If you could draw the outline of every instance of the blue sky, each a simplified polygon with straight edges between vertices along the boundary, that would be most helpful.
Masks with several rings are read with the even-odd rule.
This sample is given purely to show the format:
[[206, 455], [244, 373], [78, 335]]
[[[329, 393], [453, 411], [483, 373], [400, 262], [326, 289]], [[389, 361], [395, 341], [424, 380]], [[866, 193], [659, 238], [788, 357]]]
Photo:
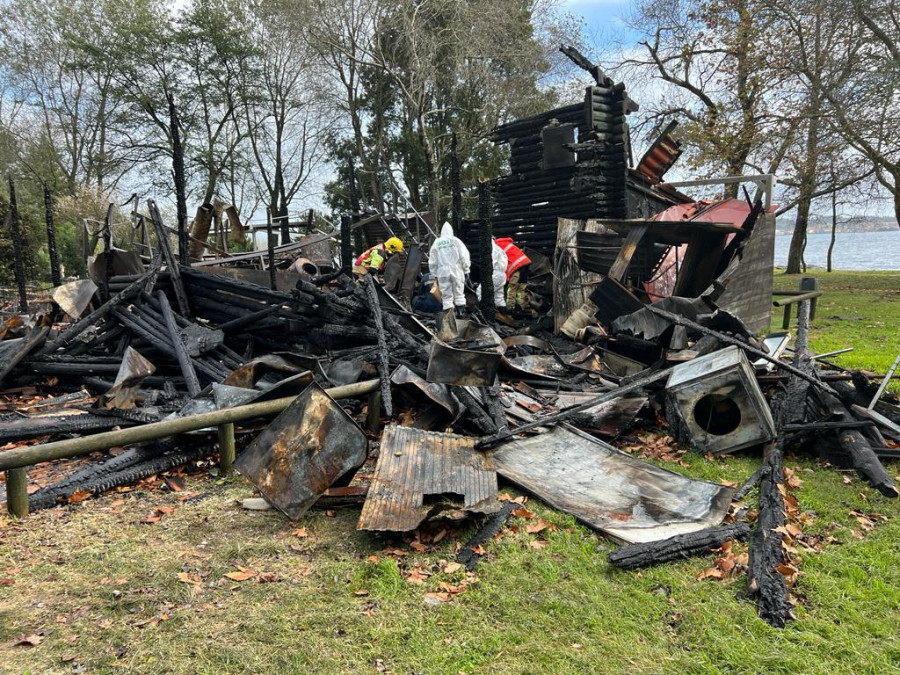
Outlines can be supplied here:
[[635, 39], [635, 34], [626, 26], [626, 20], [630, 10], [631, 4], [630, 0], [564, 0], [566, 8], [574, 15], [583, 19], [585, 25], [587, 42], [599, 52], [590, 56], [596, 59], [606, 56], [613, 47], [613, 43], [619, 43], [632, 44]]

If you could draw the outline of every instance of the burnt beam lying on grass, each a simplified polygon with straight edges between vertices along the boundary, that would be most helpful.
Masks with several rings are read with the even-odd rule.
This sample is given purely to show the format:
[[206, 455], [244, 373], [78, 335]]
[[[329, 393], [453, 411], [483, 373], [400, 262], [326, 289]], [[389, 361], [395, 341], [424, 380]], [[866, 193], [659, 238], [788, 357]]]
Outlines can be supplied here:
[[628, 569], [637, 569], [694, 556], [707, 554], [710, 550], [721, 547], [726, 541], [746, 539], [750, 532], [749, 524], [740, 522], [678, 535], [664, 540], [647, 543], [639, 543], [623, 546], [607, 555], [609, 562], [617, 567]]

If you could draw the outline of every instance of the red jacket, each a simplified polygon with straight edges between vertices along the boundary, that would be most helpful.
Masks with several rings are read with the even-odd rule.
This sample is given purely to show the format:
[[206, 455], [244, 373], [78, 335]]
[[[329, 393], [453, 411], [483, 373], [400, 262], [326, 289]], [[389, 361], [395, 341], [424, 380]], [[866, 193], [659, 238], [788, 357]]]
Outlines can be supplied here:
[[524, 266], [528, 265], [532, 262], [522, 250], [514, 244], [512, 238], [499, 238], [495, 239], [496, 244], [506, 253], [508, 261], [506, 275], [508, 279], [517, 271]]

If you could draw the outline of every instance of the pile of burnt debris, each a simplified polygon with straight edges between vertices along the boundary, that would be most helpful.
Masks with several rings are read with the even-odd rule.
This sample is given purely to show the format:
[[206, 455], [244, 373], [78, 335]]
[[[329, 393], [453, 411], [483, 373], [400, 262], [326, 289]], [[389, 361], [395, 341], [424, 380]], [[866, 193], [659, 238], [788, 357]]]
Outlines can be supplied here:
[[[786, 519], [797, 503], [786, 491], [785, 452], [812, 453], [857, 474], [888, 498], [899, 493], [879, 458], [899, 455], [900, 409], [885, 387], [892, 376], [846, 371], [808, 350], [810, 316], [819, 290], [801, 290], [780, 303], [798, 307], [795, 336], [786, 331], [756, 338], [768, 329], [771, 313], [774, 218], [761, 199], [694, 202], [661, 181], [661, 173], [678, 157], [670, 126], [635, 169], [611, 157], [629, 155], [624, 117], [634, 106], [622, 89], [598, 73], [582, 107], [574, 106], [497, 129], [500, 143], [522, 134], [534, 137], [513, 147], [514, 175], [494, 182], [498, 234], [517, 239], [530, 260], [530, 275], [519, 279], [515, 300], [524, 302], [517, 317], [499, 312], [490, 271], [494, 245], [489, 189], [482, 189], [481, 220], [465, 222], [455, 210], [453, 228], [474, 252], [461, 313], [449, 318], [413, 309], [435, 223], [420, 214], [353, 213], [334, 234], [319, 233], [263, 251], [192, 262], [174, 254], [154, 204], [148, 214], [162, 236], [144, 259], [107, 247], [89, 279], [71, 281], [5, 315], [0, 330], [0, 462], [8, 507], [14, 515], [73, 501], [217, 455], [223, 470], [236, 469], [290, 519], [300, 519], [313, 506], [361, 505], [358, 530], [408, 533], [430, 519], [485, 516], [485, 525], [460, 555], [466, 565], [515, 508], [499, 499], [498, 480], [507, 481], [624, 545], [608, 556], [617, 567], [634, 568], [706, 553], [734, 539], [749, 538], [748, 578], [762, 618], [781, 627], [792, 615], [785, 569], [794, 569]], [[761, 457], [761, 467], [742, 488], [694, 480], [622, 451], [640, 429], [660, 429], [705, 455], [741, 452]], [[392, 236], [405, 243], [378, 274], [352, 265], [366, 247]], [[52, 463], [57, 481], [32, 483], [36, 465]], [[759, 502], [751, 523], [741, 502], [758, 484]], [[570, 195], [554, 208], [554, 197], [585, 184], [590, 196]], [[540, 195], [526, 197], [532, 179], [543, 181]], [[545, 200], [532, 219], [526, 213], [535, 199]], [[596, 166], [622, 180], [603, 182]]]

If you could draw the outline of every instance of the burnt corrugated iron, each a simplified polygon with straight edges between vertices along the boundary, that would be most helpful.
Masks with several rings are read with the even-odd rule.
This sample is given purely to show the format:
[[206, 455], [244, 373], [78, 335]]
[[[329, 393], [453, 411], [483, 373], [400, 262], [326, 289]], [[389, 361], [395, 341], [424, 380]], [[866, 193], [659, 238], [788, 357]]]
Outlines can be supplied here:
[[584, 523], [618, 539], [631, 543], [654, 541], [720, 524], [727, 511], [735, 489], [726, 486], [690, 479], [633, 457], [575, 428], [563, 424], [546, 433], [508, 442], [491, 453], [493, 464], [499, 474], [530, 492], [552, 506], [573, 515]]
[[367, 454], [367, 440], [365, 435], [346, 412], [316, 384], [312, 383], [237, 458], [234, 467], [255, 485], [270, 503], [294, 520], [304, 514], [325, 490], [339, 478], [365, 461]]
[[658, 184], [666, 173], [682, 154], [681, 143], [673, 137], [672, 133], [678, 125], [678, 121], [672, 121], [663, 131], [650, 147], [635, 168], [653, 184]]
[[380, 453], [367, 497], [356, 529], [380, 531], [411, 531], [429, 517], [437, 514], [452, 515], [454, 511], [493, 513], [501, 507], [497, 497], [497, 475], [490, 468], [484, 454], [475, 450], [475, 438], [420, 430], [408, 427], [388, 426], [382, 438]]

